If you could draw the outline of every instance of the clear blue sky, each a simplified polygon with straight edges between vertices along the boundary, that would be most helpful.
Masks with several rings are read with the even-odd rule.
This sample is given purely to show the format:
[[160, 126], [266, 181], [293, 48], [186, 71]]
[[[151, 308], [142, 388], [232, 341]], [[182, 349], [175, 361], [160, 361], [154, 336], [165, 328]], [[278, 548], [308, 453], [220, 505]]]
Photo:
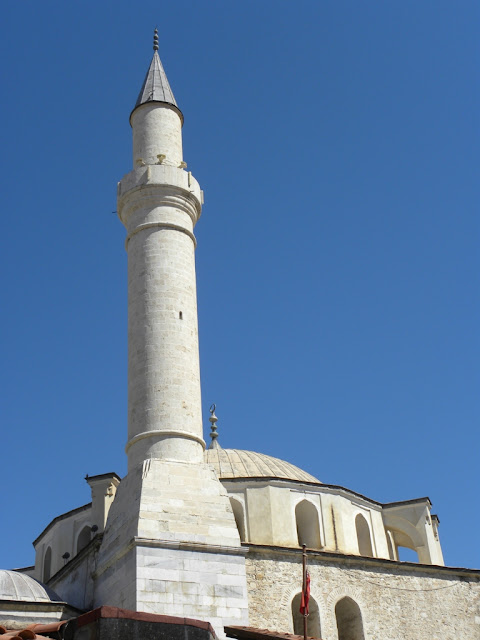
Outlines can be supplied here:
[[161, 58], [184, 117], [185, 160], [205, 191], [205, 208], [196, 229], [201, 361], [205, 425], [210, 403], [217, 402], [221, 445], [267, 453], [294, 462], [327, 483], [343, 485], [383, 503], [429, 495], [440, 518], [440, 537], [448, 565], [479, 567], [479, 355], [478, 242], [479, 96], [478, 37], [480, 5], [476, 1], [358, 0], [301, 1], [63, 2], [5, 2], [0, 50], [3, 62], [2, 139], [2, 419], [1, 568], [32, 564], [32, 541], [54, 516], [90, 501], [85, 473], [126, 472], [126, 258], [123, 228], [116, 215], [116, 182], [131, 169], [131, 134], [128, 119], [152, 55], [152, 29], [158, 24]]

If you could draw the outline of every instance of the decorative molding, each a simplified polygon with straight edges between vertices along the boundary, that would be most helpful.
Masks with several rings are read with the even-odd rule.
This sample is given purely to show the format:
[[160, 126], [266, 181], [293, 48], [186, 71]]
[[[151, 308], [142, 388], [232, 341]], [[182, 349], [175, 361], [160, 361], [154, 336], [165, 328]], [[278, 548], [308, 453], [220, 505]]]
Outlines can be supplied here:
[[129, 449], [140, 440], [151, 437], [163, 438], [166, 437], [176, 437], [194, 441], [201, 444], [204, 450], [205, 448], [205, 443], [202, 437], [196, 435], [186, 431], [180, 430], [153, 430], [151, 431], [143, 432], [130, 439], [125, 448], [125, 452], [128, 453]]
[[235, 547], [195, 542], [189, 542], [166, 540], [144, 538], [135, 536], [130, 545], [137, 547], [146, 547], [185, 551], [192, 551], [225, 555], [246, 556], [248, 552], [248, 546], [243, 546]]

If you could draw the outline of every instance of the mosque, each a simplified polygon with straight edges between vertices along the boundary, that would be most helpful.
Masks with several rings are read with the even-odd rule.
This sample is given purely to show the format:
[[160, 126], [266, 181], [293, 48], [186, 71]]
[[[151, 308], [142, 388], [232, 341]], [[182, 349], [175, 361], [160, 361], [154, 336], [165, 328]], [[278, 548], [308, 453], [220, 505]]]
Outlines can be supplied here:
[[[128, 474], [122, 479], [114, 472], [85, 478], [91, 490], [91, 502], [54, 518], [35, 540], [35, 567], [0, 572], [0, 634], [9, 637], [113, 638], [132, 637], [228, 637], [259, 640], [303, 636], [303, 617], [299, 611], [302, 585], [302, 557], [305, 544], [311, 587], [307, 635], [328, 640], [480, 640], [480, 571], [444, 566], [439, 534], [439, 522], [428, 497], [383, 504], [343, 487], [327, 484], [291, 464], [262, 453], [221, 448], [217, 436], [215, 406], [210, 410], [211, 442], [206, 448], [202, 428], [196, 291], [194, 228], [202, 212], [203, 192], [184, 161], [182, 147], [183, 114], [177, 104], [158, 54], [158, 38], [155, 32], [153, 57], [130, 118], [133, 135], [133, 168], [118, 184], [118, 216], [125, 227], [128, 258]], [[418, 563], [399, 561], [400, 547], [410, 548], [418, 554]]]

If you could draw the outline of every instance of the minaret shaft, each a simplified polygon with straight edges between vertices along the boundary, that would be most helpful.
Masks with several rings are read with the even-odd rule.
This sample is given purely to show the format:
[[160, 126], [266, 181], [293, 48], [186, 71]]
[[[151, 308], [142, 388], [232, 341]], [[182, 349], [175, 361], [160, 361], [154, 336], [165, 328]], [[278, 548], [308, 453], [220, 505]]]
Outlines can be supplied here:
[[159, 163], [158, 154], [165, 155], [164, 163], [178, 167], [183, 160], [182, 137], [182, 122], [180, 118], [178, 109], [171, 105], [152, 102], [143, 105], [132, 113], [131, 120], [133, 135], [133, 167], [143, 164], [152, 165]]
[[129, 470], [150, 457], [188, 462], [201, 462], [203, 453], [196, 290], [194, 226], [201, 212], [201, 192], [196, 180], [179, 165], [182, 159], [181, 121], [178, 109], [166, 104], [153, 102], [136, 107], [131, 117], [133, 132], [135, 169], [119, 183], [118, 208], [119, 215], [127, 230], [128, 272], [128, 444]]

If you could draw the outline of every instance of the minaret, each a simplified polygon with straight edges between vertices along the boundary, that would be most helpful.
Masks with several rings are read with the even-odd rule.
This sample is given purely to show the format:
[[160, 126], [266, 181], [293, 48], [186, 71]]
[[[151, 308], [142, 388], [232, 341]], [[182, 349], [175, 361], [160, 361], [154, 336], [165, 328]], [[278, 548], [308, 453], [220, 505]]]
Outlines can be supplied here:
[[128, 439], [126, 449], [128, 457], [128, 474], [120, 483], [110, 509], [94, 572], [94, 606], [110, 605], [133, 610], [209, 621], [220, 637], [224, 637], [223, 627], [229, 624], [246, 625], [248, 620], [245, 556], [228, 496], [213, 469], [202, 459], [205, 446], [202, 435], [195, 269], [194, 257], [196, 241], [193, 231], [201, 212], [202, 192], [183, 161], [182, 146], [183, 116], [177, 105], [158, 54], [158, 37], [155, 29], [153, 58], [130, 119], [133, 132], [133, 169], [118, 184], [118, 215], [125, 226], [128, 257]]
[[182, 151], [182, 134], [183, 116], [177, 105], [158, 54], [158, 35], [155, 29], [153, 58], [130, 118], [133, 134], [133, 171], [120, 182], [118, 188], [118, 214], [127, 231], [126, 246], [128, 253], [128, 438], [127, 449], [129, 470], [150, 458], [200, 462], [205, 447], [202, 430], [195, 264], [196, 241], [193, 230], [200, 215], [203, 195], [197, 182], [186, 168]]

